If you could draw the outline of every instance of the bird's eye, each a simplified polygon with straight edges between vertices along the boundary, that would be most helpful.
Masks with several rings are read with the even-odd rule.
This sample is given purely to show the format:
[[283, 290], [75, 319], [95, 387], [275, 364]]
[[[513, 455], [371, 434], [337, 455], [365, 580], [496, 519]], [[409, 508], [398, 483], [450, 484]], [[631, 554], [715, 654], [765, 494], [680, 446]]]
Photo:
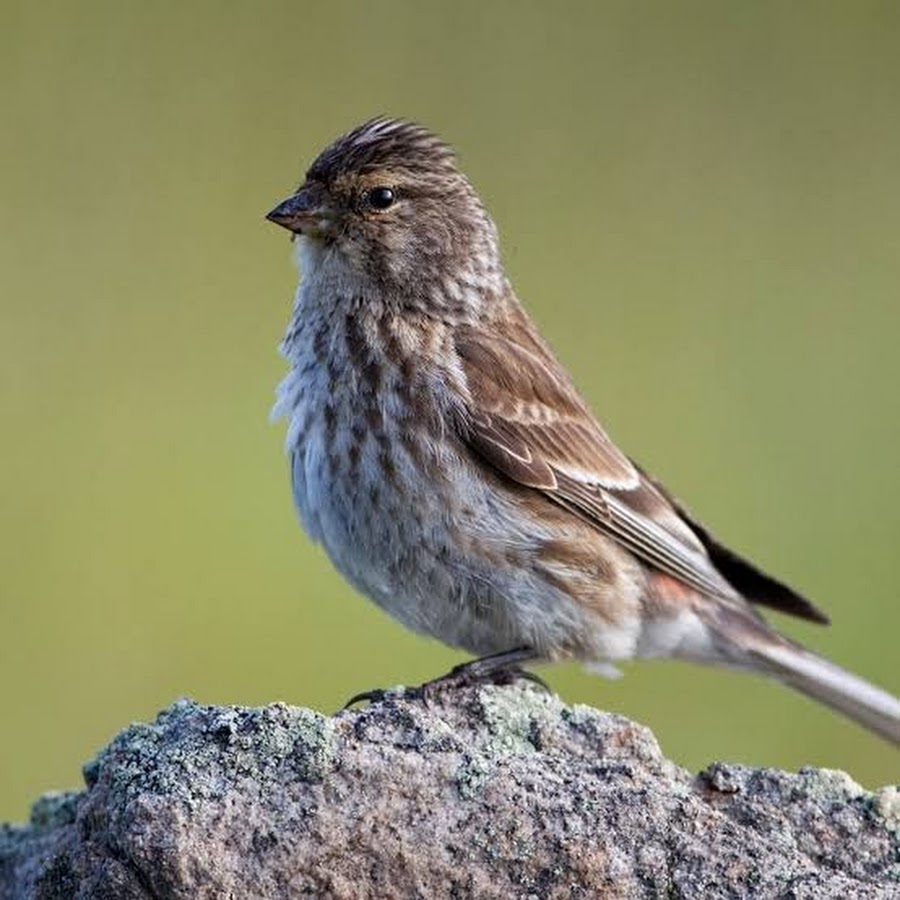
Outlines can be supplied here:
[[386, 187], [378, 187], [371, 190], [367, 196], [368, 203], [373, 209], [382, 210], [389, 208], [395, 201], [395, 195], [393, 189]]

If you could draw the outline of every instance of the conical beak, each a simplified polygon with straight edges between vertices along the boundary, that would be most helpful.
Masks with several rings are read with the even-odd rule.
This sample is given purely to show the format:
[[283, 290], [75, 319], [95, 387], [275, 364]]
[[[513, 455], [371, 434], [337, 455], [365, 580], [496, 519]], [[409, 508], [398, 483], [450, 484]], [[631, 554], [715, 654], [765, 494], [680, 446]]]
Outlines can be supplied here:
[[279, 204], [266, 215], [266, 219], [285, 228], [294, 233], [303, 233], [312, 230], [320, 230], [322, 220], [327, 216], [322, 189], [319, 185], [306, 183], [296, 193]]

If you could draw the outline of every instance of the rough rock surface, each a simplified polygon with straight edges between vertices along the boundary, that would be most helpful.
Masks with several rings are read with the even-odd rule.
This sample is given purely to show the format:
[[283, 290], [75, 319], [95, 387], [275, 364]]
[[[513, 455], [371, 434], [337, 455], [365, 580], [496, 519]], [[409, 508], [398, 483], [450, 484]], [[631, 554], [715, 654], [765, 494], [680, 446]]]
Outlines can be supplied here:
[[206, 707], [182, 700], [160, 714], [155, 723], [130, 726], [85, 767], [86, 791], [47, 796], [36, 802], [29, 826], [0, 826], [0, 898], [11, 898], [338, 898], [731, 898], [900, 898], [900, 793], [895, 787], [867, 793], [842, 772], [809, 769], [796, 774], [718, 764], [693, 777], [664, 758], [649, 731], [623, 718], [563, 702], [525, 682], [509, 686], [469, 688], [423, 701], [399, 691], [368, 707], [328, 716], [279, 704], [257, 709]]

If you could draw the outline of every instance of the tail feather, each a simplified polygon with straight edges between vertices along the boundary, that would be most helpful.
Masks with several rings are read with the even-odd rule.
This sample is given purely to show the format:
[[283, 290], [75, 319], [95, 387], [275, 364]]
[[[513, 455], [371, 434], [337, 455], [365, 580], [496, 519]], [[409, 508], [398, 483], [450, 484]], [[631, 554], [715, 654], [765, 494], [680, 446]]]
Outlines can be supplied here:
[[883, 690], [827, 660], [791, 643], [771, 641], [767, 642], [755, 642], [751, 655], [762, 670], [795, 689], [843, 714], [895, 744], [900, 745], [900, 700]]

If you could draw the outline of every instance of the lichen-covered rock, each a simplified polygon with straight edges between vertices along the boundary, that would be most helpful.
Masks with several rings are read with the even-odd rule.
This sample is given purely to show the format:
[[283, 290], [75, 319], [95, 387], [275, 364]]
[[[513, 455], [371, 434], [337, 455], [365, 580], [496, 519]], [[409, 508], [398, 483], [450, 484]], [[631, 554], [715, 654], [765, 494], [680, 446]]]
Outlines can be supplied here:
[[0, 829], [0, 898], [117, 898], [553, 898], [900, 898], [900, 796], [894, 787], [868, 794], [843, 773], [809, 769], [796, 774], [718, 764], [693, 777], [663, 758], [650, 731], [623, 718], [584, 707], [569, 707], [526, 682], [508, 686], [463, 688], [423, 699], [399, 690], [369, 707], [328, 716], [279, 704], [259, 709], [204, 707], [183, 700], [162, 713], [154, 724], [128, 727], [85, 770], [86, 792], [46, 796], [35, 804], [30, 825]]

